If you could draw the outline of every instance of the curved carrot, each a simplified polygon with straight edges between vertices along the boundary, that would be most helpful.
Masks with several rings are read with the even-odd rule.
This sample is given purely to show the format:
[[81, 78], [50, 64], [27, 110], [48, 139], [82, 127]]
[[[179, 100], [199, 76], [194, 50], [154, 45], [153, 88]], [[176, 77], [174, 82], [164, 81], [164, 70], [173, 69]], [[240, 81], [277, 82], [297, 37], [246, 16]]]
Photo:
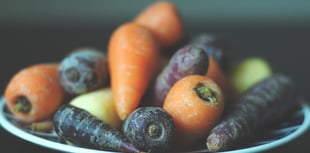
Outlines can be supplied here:
[[220, 88], [214, 81], [207, 77], [202, 75], [189, 75], [180, 80], [175, 83], [169, 91], [164, 102], [163, 107], [172, 117], [175, 123], [177, 132], [176, 137], [176, 143], [179, 146], [187, 146], [200, 139], [206, 136], [208, 132], [215, 124], [220, 118], [224, 109], [224, 96]]
[[143, 95], [146, 90], [149, 83], [154, 74], [157, 69], [159, 58], [159, 49], [156, 41], [150, 31], [145, 27], [139, 24], [132, 22], [128, 23], [125, 23], [116, 29], [112, 35], [109, 43], [108, 54], [108, 58], [111, 77], [111, 86], [117, 112], [120, 118], [123, 120], [133, 111], [137, 108]]
[[166, 1], [160, 1], [152, 4], [137, 15], [134, 21], [147, 27], [151, 29], [151, 31], [158, 40], [163, 47], [167, 47], [171, 46], [175, 44], [182, 39], [182, 38], [184, 34], [184, 27], [180, 16], [178, 11], [176, 7], [173, 3]]
[[34, 122], [49, 118], [56, 110], [61, 104], [64, 98], [65, 93], [59, 81], [58, 74], [58, 64], [37, 64], [25, 68], [20, 71], [14, 75], [10, 81], [7, 86], [4, 94], [7, 106], [12, 113], [18, 119], [25, 122]]

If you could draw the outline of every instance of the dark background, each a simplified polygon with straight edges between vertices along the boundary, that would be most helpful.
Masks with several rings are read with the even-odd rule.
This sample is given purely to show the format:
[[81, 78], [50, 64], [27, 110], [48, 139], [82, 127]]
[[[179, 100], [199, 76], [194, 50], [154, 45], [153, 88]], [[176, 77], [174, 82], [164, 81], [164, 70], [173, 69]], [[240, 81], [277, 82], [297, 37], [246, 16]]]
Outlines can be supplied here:
[[[112, 31], [120, 24], [131, 20], [140, 11], [153, 1], [146, 1], [130, 4], [126, 1], [84, 1], [78, 0], [70, 1], [37, 1], [33, 0], [23, 1], [8, 1], [0, 0], [0, 90], [3, 94], [6, 85], [11, 77], [23, 67], [38, 63], [59, 61], [67, 54], [75, 48], [88, 46], [106, 50], [109, 37]], [[287, 74], [295, 79], [300, 95], [310, 101], [309, 91], [310, 63], [310, 48], [309, 44], [310, 38], [310, 3], [306, 1], [231, 1], [206, 1], [200, 0], [194, 1], [173, 1], [178, 7], [185, 24], [186, 30], [189, 34], [208, 33], [223, 37], [232, 45], [231, 53], [236, 61], [251, 56], [260, 56], [269, 61], [275, 71]], [[1, 129], [0, 138], [0, 148], [11, 146], [12, 152], [28, 153], [41, 152], [52, 152], [52, 151], [21, 140]], [[296, 140], [269, 152], [308, 152], [310, 136], [308, 132]]]

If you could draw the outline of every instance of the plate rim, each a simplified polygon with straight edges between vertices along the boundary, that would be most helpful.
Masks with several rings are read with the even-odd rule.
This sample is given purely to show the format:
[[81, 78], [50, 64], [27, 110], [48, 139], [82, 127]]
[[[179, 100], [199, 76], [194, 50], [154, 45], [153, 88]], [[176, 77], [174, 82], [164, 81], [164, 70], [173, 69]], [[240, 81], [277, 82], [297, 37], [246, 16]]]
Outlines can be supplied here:
[[[3, 97], [1, 97], [0, 102], [0, 125], [7, 131], [15, 136], [31, 143], [33, 143], [40, 146], [64, 152], [69, 152], [73, 153], [77, 152], [82, 153], [121, 153], [119, 152], [110, 151], [98, 150], [92, 149], [75, 146], [73, 146], [66, 144], [61, 143], [53, 141], [34, 135], [23, 130], [19, 128], [14, 125], [9, 121], [6, 118], [3, 111], [5, 106], [5, 102]], [[24, 137], [21, 136], [23, 135]]]
[[[93, 149], [74, 146], [57, 142], [40, 137], [27, 132], [21, 129], [14, 125], [5, 117], [4, 113], [4, 109], [6, 104], [3, 95], [0, 99], [0, 125], [7, 131], [13, 135], [24, 140], [37, 145], [51, 149], [61, 151], [69, 152], [74, 153], [74, 152], [87, 153], [120, 153], [120, 152], [100, 150]], [[286, 136], [274, 141], [261, 145], [254, 146], [247, 148], [232, 150], [220, 152], [218, 153], [231, 153], [260, 152], [265, 151], [285, 144], [295, 139], [300, 136], [308, 130], [310, 126], [310, 104], [306, 103], [304, 99], [300, 104], [301, 105], [301, 109], [304, 119], [303, 121], [295, 131]], [[189, 153], [209, 152], [207, 149], [191, 151]]]

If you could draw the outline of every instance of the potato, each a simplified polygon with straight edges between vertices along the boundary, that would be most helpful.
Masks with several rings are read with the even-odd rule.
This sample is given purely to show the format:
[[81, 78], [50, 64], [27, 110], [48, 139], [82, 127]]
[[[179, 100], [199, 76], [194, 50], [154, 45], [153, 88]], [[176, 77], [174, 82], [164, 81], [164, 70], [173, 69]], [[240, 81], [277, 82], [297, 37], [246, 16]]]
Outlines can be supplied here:
[[121, 121], [116, 112], [112, 95], [111, 89], [109, 88], [103, 88], [94, 91], [79, 95], [71, 100], [70, 104], [79, 108], [81, 108], [87, 111], [91, 114], [95, 116], [109, 124], [113, 127], [117, 129], [119, 129], [121, 124]]
[[256, 83], [266, 78], [272, 74], [272, 69], [270, 65], [264, 58], [260, 57], [248, 57], [240, 62], [235, 68], [233, 72], [232, 79], [233, 84], [236, 88], [237, 92], [241, 93], [243, 92], [252, 86]]

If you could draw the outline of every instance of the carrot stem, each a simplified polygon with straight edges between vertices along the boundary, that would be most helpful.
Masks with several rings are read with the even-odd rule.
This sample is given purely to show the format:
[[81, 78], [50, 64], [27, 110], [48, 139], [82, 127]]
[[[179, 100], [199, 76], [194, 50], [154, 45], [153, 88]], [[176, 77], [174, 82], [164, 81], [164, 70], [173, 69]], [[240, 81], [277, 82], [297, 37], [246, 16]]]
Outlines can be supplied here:
[[18, 97], [14, 106], [14, 110], [15, 112], [19, 112], [28, 113], [31, 109], [32, 105], [31, 107], [31, 104], [28, 99], [24, 96], [20, 96], [19, 99]]
[[193, 89], [196, 93], [202, 100], [207, 101], [211, 103], [216, 103], [217, 99], [214, 91], [213, 91], [202, 83], [198, 82], [200, 83], [197, 83], [196, 87]]

